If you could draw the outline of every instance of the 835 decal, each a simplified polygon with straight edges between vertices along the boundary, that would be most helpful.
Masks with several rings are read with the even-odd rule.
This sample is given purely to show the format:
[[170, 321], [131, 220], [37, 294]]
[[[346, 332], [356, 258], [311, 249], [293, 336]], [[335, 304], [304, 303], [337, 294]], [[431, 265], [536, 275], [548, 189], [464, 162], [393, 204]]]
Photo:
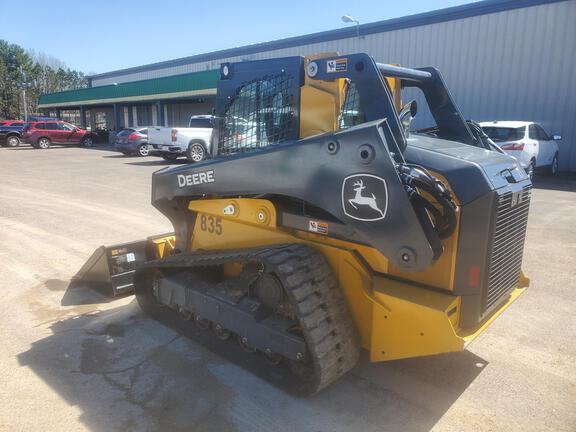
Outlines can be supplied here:
[[203, 214], [200, 214], [200, 229], [209, 233], [218, 235], [222, 235], [222, 220], [221, 218]]

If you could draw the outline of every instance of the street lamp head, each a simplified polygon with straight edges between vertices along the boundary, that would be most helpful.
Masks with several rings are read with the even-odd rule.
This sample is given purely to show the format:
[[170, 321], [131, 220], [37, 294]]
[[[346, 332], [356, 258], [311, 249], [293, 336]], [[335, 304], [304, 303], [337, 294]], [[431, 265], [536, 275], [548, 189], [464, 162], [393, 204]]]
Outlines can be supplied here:
[[349, 15], [343, 15], [341, 18], [344, 23], [350, 23], [355, 22], [353, 23], [358, 23], [358, 21], [354, 19], [354, 18]]

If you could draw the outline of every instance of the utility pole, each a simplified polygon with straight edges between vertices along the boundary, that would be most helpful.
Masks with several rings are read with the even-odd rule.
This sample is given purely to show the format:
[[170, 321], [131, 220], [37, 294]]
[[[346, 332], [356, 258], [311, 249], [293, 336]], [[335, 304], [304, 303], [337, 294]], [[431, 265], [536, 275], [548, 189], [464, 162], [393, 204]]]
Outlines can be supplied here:
[[27, 122], [28, 120], [28, 113], [26, 97], [26, 90], [27, 86], [26, 77], [25, 73], [21, 67], [20, 73], [21, 71], [21, 88], [23, 105], [24, 113], [24, 121]]

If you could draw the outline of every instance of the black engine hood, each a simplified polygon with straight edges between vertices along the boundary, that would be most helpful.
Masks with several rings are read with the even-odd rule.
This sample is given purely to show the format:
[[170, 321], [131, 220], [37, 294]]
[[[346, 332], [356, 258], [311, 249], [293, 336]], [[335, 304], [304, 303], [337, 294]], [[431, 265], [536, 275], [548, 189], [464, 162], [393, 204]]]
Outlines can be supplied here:
[[457, 142], [444, 140], [420, 134], [411, 134], [404, 156], [407, 162], [419, 165], [438, 173], [445, 177], [463, 205], [473, 201], [489, 192], [506, 186], [511, 183], [529, 182], [527, 174], [519, 166], [514, 158], [508, 155]]

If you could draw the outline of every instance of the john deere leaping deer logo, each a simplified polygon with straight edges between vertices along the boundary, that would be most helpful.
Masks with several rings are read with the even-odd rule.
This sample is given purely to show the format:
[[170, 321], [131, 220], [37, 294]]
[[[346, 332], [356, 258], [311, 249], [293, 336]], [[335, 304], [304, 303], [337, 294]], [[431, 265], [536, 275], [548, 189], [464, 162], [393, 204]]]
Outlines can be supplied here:
[[355, 174], [345, 178], [343, 182], [342, 191], [342, 203], [344, 212], [347, 216], [360, 221], [377, 221], [385, 218], [388, 200], [386, 183], [384, 179], [371, 174]]

